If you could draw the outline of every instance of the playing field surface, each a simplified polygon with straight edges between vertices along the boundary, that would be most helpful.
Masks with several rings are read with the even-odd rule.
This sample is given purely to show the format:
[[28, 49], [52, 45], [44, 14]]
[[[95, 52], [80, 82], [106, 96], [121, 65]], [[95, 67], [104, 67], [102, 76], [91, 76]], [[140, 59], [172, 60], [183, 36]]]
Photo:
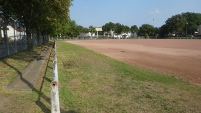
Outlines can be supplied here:
[[170, 74], [183, 79], [194, 83], [200, 86], [201, 86], [201, 40], [194, 40], [164, 39], [147, 39], [149, 40], [143, 39], [107, 39], [105, 40], [77, 40], [67, 41], [70, 43], [76, 44], [108, 56], [130, 64], [152, 70]]

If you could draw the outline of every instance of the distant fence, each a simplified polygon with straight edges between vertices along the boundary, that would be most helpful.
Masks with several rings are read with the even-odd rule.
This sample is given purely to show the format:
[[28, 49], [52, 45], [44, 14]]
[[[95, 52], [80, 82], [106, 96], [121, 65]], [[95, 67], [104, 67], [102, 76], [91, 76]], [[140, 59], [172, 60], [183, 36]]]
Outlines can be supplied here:
[[201, 36], [196, 36], [198, 37], [165, 37], [168, 39], [201, 39]]
[[54, 42], [53, 46], [54, 50], [54, 54], [53, 65], [53, 79], [51, 83], [51, 113], [60, 113], [59, 97], [58, 80], [58, 73], [57, 64], [56, 49], [56, 43]]
[[[19, 51], [26, 50], [27, 48], [27, 37], [25, 32], [22, 32], [17, 35], [13, 32], [13, 36], [10, 36], [6, 39], [3, 37], [0, 38], [0, 58], [3, 57], [8, 56]], [[34, 29], [32, 29], [31, 34], [32, 44], [35, 45], [39, 45], [43, 43], [43, 42], [47, 40], [43, 38], [40, 32], [39, 32], [38, 36], [36, 30]]]
[[7, 43], [4, 42], [4, 39], [0, 40], [0, 57], [8, 56], [9, 55], [17, 52], [22, 50], [26, 50], [27, 48], [27, 46], [26, 35], [19, 35], [21, 36], [17, 36], [10, 38], [9, 39]]

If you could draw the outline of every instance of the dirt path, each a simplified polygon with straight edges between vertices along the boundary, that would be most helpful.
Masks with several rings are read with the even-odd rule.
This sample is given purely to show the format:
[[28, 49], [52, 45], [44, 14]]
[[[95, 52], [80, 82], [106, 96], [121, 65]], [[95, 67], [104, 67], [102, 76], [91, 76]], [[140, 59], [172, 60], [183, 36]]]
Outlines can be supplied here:
[[178, 76], [178, 77], [192, 82], [200, 86], [201, 86], [201, 40], [147, 40], [130, 39], [128, 40], [87, 40], [67, 41], [70, 43], [76, 44], [95, 51], [127, 63], [129, 63], [138, 66], [156, 71], [172, 74]]

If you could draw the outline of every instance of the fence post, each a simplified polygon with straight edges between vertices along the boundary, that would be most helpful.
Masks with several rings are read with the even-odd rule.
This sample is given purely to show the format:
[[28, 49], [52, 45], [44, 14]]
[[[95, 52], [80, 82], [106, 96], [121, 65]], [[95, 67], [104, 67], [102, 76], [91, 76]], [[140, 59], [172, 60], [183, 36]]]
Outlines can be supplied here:
[[16, 36], [16, 30], [15, 32], [16, 28], [15, 19], [13, 23], [14, 25], [14, 29], [13, 27], [14, 31], [14, 53], [18, 52], [17, 51]]
[[51, 113], [60, 113], [59, 97], [58, 80], [58, 74], [57, 65], [56, 50], [56, 45], [55, 40], [53, 46], [54, 50], [54, 54], [53, 67], [53, 79], [51, 83]]

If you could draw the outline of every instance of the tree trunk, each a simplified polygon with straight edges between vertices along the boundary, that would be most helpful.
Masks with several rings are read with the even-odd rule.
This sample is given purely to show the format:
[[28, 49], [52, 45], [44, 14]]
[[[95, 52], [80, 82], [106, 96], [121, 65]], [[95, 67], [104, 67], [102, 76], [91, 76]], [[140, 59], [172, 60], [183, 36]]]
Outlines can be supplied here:
[[40, 45], [40, 38], [39, 29], [36, 29], [37, 31], [36, 30], [37, 34], [37, 45]]
[[8, 18], [5, 18], [4, 20], [3, 27], [4, 41], [5, 44], [7, 49], [7, 55], [10, 55], [9, 46], [9, 42], [7, 32]]
[[42, 36], [43, 40], [42, 44], [46, 43], [45, 42], [45, 36], [43, 32], [42, 31]]
[[27, 49], [29, 50], [33, 48], [32, 39], [31, 35], [31, 31], [30, 28], [28, 28], [26, 29], [27, 41], [27, 46], [28, 48]]
[[30, 25], [31, 25], [30, 20], [31, 19], [27, 17], [23, 17], [25, 26], [26, 28], [27, 44], [27, 50], [29, 50], [33, 48], [33, 46], [31, 34], [31, 30]]

